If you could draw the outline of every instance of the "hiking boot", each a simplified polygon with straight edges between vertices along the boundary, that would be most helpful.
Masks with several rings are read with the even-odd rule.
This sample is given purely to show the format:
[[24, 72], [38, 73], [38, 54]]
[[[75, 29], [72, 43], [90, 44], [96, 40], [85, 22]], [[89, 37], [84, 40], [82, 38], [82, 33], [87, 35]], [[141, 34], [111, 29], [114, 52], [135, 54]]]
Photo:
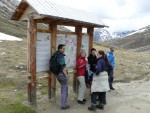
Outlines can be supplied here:
[[104, 105], [102, 104], [98, 104], [100, 105], [96, 105], [96, 107], [102, 110], [104, 109]]
[[88, 107], [88, 110], [93, 111], [97, 110], [96, 109], [96, 106], [94, 105], [90, 105], [92, 106]]
[[65, 110], [70, 108], [70, 106], [68, 105], [65, 107], [61, 107], [62, 110]]
[[78, 104], [85, 104], [85, 102], [83, 101], [78, 100]]
[[115, 90], [115, 88], [111, 87], [110, 88], [111, 90]]

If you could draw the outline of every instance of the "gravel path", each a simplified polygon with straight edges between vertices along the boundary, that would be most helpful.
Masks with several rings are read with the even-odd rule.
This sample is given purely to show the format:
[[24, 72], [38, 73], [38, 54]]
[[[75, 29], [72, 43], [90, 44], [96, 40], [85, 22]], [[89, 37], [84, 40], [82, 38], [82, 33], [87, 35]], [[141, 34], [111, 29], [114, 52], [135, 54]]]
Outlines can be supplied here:
[[[98, 110], [95, 112], [106, 113], [150, 113], [150, 81], [147, 81], [146, 79], [142, 79], [144, 80], [132, 81], [129, 83], [115, 83], [114, 86], [116, 89], [115, 91], [111, 91], [107, 93], [107, 105], [106, 105], [104, 110]], [[47, 97], [44, 98], [46, 99], [38, 100], [38, 105], [37, 109], [38, 113], [89, 113], [92, 111], [88, 111], [87, 107], [90, 105], [90, 97], [88, 91], [86, 96], [88, 100], [86, 104], [84, 105], [80, 105], [76, 102], [76, 98], [75, 94], [70, 91], [69, 94], [69, 100], [68, 102], [71, 106], [71, 108], [67, 110], [62, 111], [59, 107], [59, 99], [58, 97], [56, 103], [52, 103], [47, 100]], [[59, 97], [59, 95], [56, 96]]]

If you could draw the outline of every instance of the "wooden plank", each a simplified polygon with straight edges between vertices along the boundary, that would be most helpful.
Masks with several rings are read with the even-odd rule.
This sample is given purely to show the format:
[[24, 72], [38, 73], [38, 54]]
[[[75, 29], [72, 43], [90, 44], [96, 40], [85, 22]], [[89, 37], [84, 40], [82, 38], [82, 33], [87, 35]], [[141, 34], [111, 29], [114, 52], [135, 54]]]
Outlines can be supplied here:
[[[78, 56], [79, 56], [81, 48], [82, 48], [82, 27], [80, 26], [76, 26], [75, 29], [75, 31], [77, 35], [77, 47], [76, 60]], [[78, 93], [78, 85], [79, 83], [78, 82], [76, 73], [75, 72], [73, 79], [73, 89], [75, 93]]]
[[29, 24], [29, 28], [30, 28], [28, 32], [29, 32], [30, 35], [28, 41], [29, 45], [28, 50], [29, 48], [28, 52], [29, 50], [29, 58], [28, 60], [30, 61], [28, 61], [29, 65], [28, 63], [29, 67], [29, 74], [30, 74], [28, 78], [29, 79], [28, 88], [28, 98], [29, 102], [33, 105], [36, 105], [36, 21], [31, 18], [30, 17]]
[[94, 32], [94, 28], [92, 27], [88, 28], [87, 27], [87, 32], [89, 36], [89, 55], [91, 51], [91, 50], [93, 47], [93, 39], [94, 35], [93, 37]]
[[54, 20], [52, 19], [44, 18], [40, 18], [42, 19], [37, 19], [37, 23], [45, 23], [49, 24], [54, 22]]
[[25, 11], [21, 9], [17, 9], [16, 11], [22, 13]]
[[57, 31], [57, 34], [71, 34], [75, 35], [77, 33], [73, 32], [69, 32], [67, 31], [68, 32], [64, 31]]
[[[52, 100], [56, 101], [56, 79], [55, 75], [54, 75], [51, 73], [50, 72], [48, 79], [48, 95], [49, 99], [54, 99]], [[51, 55], [53, 55], [56, 50], [57, 46], [56, 48], [57, 36], [56, 38], [57, 32], [57, 24], [54, 23], [54, 24], [49, 25], [49, 29], [51, 30]]]
[[[76, 33], [74, 32], [70, 32], [66, 31], [68, 32], [64, 31], [57, 31], [57, 34], [69, 34], [76, 35]], [[37, 32], [49, 33], [53, 32], [51, 30], [39, 29], [37, 29]], [[89, 35], [86, 33], [82, 33], [82, 35]]]
[[39, 29], [37, 29], [37, 32], [49, 33], [53, 32], [51, 30]]

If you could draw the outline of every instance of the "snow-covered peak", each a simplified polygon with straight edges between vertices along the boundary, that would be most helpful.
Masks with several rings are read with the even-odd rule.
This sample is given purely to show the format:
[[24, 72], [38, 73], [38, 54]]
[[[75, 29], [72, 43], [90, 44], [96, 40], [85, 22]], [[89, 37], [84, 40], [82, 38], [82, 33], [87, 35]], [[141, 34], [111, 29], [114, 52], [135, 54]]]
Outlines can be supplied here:
[[112, 39], [112, 37], [109, 32], [105, 29], [101, 29], [99, 28], [100, 29], [95, 29], [94, 32], [94, 41], [107, 41]]
[[127, 36], [129, 34], [135, 32], [135, 30], [130, 30], [126, 31], [117, 31], [112, 33], [112, 37], [115, 38], [123, 38]]

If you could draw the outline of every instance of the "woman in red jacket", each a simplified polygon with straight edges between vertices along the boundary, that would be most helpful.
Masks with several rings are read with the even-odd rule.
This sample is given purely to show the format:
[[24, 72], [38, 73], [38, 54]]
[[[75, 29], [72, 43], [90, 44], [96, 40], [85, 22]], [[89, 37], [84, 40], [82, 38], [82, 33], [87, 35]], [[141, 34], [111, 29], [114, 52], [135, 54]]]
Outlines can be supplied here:
[[77, 77], [79, 81], [78, 96], [78, 103], [81, 104], [85, 104], [86, 101], [84, 97], [86, 85], [85, 82], [86, 68], [86, 62], [87, 62], [86, 58], [86, 54], [85, 50], [81, 50], [80, 55], [77, 59]]

